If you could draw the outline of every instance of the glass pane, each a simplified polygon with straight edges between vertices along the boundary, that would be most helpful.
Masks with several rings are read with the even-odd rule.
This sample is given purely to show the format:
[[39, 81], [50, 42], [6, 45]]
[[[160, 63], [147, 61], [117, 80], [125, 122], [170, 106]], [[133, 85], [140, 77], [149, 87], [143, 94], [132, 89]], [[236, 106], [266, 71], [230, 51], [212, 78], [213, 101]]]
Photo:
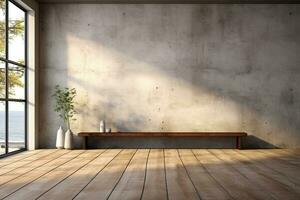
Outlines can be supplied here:
[[25, 62], [25, 12], [13, 4], [13, 3], [9, 2], [9, 39], [9, 60], [24, 64]]
[[5, 0], [0, 0], [0, 57], [6, 58], [5, 57], [5, 53], [6, 55], [5, 48], [6, 50], [5, 46], [6, 47], [5, 41], [6, 35], [6, 27], [5, 20], [6, 12], [5, 8], [6, 10], [6, 5]]
[[5, 64], [4, 62], [0, 61], [0, 98], [5, 98], [6, 93], [5, 88]]
[[8, 144], [9, 152], [10, 152], [24, 148], [25, 148], [25, 103], [21, 102], [9, 102], [9, 120], [8, 139]]
[[5, 102], [1, 101], [0, 102], [0, 155], [5, 153]]
[[24, 99], [25, 97], [25, 68], [11, 64], [9, 64], [8, 67], [8, 75], [9, 93], [9, 98], [18, 99]]

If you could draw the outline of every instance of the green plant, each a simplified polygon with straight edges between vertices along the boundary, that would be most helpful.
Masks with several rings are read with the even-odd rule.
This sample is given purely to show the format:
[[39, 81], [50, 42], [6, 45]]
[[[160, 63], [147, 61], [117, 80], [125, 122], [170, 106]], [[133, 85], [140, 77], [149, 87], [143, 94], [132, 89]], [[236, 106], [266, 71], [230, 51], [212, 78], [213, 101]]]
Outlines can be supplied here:
[[56, 102], [54, 110], [55, 112], [59, 113], [59, 117], [61, 117], [64, 121], [64, 123], [66, 123], [68, 129], [70, 129], [70, 120], [77, 120], [73, 117], [76, 113], [75, 108], [75, 104], [74, 99], [76, 96], [76, 89], [74, 88], [66, 88], [68, 87], [62, 88], [58, 85], [55, 86], [55, 91], [53, 95], [54, 99], [55, 97]]

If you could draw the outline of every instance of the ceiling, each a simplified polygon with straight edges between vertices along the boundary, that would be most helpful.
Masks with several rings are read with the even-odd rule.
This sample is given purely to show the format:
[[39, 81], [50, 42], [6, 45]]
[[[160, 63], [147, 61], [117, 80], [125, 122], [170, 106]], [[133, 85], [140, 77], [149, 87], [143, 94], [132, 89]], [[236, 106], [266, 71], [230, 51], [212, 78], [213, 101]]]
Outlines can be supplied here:
[[266, 3], [264, 4], [273, 3], [300, 3], [300, 0], [37, 0], [38, 2], [43, 3], [92, 3], [115, 4], [119, 3], [128, 4], [132, 3], [139, 4], [148, 4], [146, 3], [152, 4], [156, 4], [154, 3], [161, 4], [165, 4], [169, 3], [171, 4], [176, 3], [180, 4], [199, 3], [204, 3], [202, 4], [211, 3], [215, 3], [213, 4], [220, 3], [220, 4], [227, 3], [243, 3], [248, 4], [253, 3]]

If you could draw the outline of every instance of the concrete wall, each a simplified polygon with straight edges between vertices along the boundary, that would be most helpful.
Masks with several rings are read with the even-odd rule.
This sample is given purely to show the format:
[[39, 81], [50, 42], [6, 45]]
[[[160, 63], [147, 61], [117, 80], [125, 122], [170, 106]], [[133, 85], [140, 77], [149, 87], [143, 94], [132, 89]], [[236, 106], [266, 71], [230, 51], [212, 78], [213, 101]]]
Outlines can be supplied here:
[[[41, 56], [40, 83], [40, 147], [54, 147], [56, 131], [61, 122], [53, 110], [54, 103], [51, 94], [56, 83], [78, 89], [77, 106], [78, 110], [77, 121], [73, 123], [73, 131], [97, 131], [100, 119], [106, 119], [108, 125], [115, 131], [245, 131], [252, 135], [243, 142], [248, 147], [300, 147], [300, 55], [300, 5], [139, 5], [41, 4], [40, 32], [41, 36], [40, 45]], [[115, 141], [116, 146], [126, 146], [126, 142]], [[222, 146], [223, 142], [216, 142], [216, 146]], [[199, 146], [207, 144], [201, 141]], [[94, 138], [93, 145], [98, 142]], [[182, 140], [188, 145], [188, 140]]]

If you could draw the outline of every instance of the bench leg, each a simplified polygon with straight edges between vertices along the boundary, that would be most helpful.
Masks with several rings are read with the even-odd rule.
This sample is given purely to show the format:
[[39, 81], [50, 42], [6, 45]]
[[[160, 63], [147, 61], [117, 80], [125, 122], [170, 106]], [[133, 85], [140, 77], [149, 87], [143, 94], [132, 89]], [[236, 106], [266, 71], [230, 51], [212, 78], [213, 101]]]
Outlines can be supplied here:
[[236, 149], [241, 149], [241, 137], [237, 136], [236, 139]]
[[83, 149], [87, 149], [88, 139], [87, 135], [86, 137], [85, 135], [82, 140], [82, 147]]

